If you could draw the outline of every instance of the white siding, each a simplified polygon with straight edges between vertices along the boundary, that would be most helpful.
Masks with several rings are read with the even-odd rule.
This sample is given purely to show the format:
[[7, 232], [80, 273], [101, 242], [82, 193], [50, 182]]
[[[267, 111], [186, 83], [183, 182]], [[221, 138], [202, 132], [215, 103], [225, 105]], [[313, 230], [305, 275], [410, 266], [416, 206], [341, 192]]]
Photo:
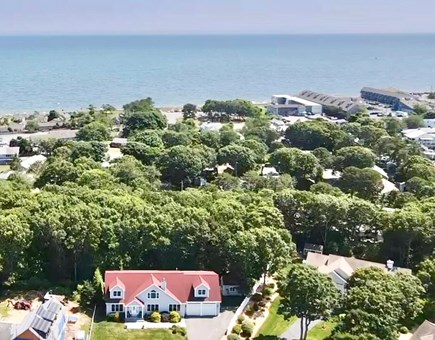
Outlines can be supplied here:
[[[169, 304], [181, 304], [180, 302], [169, 295], [159, 287], [154, 285], [141, 292], [138, 296], [139, 299], [144, 302], [144, 313], [147, 314], [147, 305], [150, 304], [158, 304], [159, 306], [159, 311], [161, 312], [165, 311], [169, 311]], [[148, 292], [152, 291], [153, 290], [154, 290], [159, 293], [159, 298], [157, 299], [148, 299]]]
[[239, 296], [244, 295], [240, 292], [240, 288], [238, 285], [223, 285], [222, 288], [222, 295], [225, 296]]

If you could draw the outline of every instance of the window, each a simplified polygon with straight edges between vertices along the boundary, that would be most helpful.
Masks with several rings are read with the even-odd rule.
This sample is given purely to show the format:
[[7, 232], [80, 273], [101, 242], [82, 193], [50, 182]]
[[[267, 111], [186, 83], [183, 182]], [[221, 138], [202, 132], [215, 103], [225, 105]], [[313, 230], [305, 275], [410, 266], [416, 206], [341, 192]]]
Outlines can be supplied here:
[[170, 313], [172, 311], [180, 311], [180, 305], [178, 304], [169, 304], [169, 309]]
[[148, 299], [158, 299], [159, 297], [159, 293], [158, 293], [154, 290], [152, 290], [152, 291], [148, 293]]
[[112, 293], [113, 297], [120, 297], [122, 296], [122, 292], [119, 290], [114, 290]]
[[123, 312], [124, 310], [124, 306], [121, 304], [112, 304], [111, 307], [111, 311], [114, 312]]
[[148, 312], [159, 311], [159, 305], [157, 304], [150, 304], [148, 305], [147, 306], [147, 310]]
[[206, 290], [204, 289], [200, 289], [197, 291], [197, 295], [200, 296], [205, 296], [206, 294]]
[[232, 292], [236, 292], [238, 290], [237, 287], [230, 287], [229, 291], [230, 290]]

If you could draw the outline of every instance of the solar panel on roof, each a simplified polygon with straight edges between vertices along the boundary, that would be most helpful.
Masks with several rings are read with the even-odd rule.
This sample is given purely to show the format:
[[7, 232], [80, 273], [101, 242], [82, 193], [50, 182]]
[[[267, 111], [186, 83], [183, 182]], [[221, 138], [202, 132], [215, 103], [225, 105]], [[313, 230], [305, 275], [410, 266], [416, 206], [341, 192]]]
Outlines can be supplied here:
[[60, 303], [57, 303], [53, 300], [51, 300], [46, 308], [47, 310], [51, 312], [56, 313], [61, 309], [61, 307]]
[[45, 334], [47, 334], [50, 328], [51, 324], [51, 322], [50, 322], [38, 317], [36, 317], [33, 321], [31, 326], [32, 328]]
[[52, 321], [56, 318], [56, 314], [47, 310], [43, 310], [39, 312], [38, 315], [44, 319], [51, 321]]

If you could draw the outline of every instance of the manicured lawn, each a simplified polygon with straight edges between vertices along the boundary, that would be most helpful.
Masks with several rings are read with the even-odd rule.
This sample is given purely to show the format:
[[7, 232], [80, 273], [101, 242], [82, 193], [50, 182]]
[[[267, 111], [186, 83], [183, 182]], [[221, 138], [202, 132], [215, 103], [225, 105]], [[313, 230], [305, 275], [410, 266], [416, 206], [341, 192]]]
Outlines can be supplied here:
[[179, 335], [174, 335], [168, 330], [163, 329], [157, 330], [124, 330], [124, 324], [104, 321], [93, 324], [94, 326], [92, 340], [105, 340], [109, 339], [126, 340], [185, 340], [186, 338]]
[[278, 314], [278, 310], [280, 299], [278, 296], [273, 302], [269, 310], [270, 313], [260, 329], [257, 335], [268, 336], [279, 336], [289, 328], [291, 324], [295, 322], [298, 319], [295, 317], [293, 317], [289, 320], [285, 320], [282, 315]]
[[329, 321], [325, 322], [322, 322], [315, 326], [312, 330], [308, 332], [308, 340], [322, 340], [330, 336], [333, 329], [336, 325], [337, 323], [333, 321]]

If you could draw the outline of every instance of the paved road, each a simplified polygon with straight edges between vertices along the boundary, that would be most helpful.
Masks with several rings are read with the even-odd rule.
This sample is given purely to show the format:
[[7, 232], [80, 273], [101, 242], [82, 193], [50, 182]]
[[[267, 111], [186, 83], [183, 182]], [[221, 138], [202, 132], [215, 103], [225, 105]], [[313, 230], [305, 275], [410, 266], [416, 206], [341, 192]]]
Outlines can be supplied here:
[[[300, 338], [300, 319], [297, 319], [289, 328], [289, 329], [282, 334], [282, 337], [287, 339], [288, 340], [299, 340]], [[314, 320], [316, 321], [311, 322], [308, 328], [310, 330], [319, 323], [323, 321], [319, 320]]]
[[188, 339], [191, 340], [218, 340], [222, 338], [235, 312], [229, 311], [223, 311], [219, 316], [212, 318], [186, 318], [185, 321], [186, 322]]

